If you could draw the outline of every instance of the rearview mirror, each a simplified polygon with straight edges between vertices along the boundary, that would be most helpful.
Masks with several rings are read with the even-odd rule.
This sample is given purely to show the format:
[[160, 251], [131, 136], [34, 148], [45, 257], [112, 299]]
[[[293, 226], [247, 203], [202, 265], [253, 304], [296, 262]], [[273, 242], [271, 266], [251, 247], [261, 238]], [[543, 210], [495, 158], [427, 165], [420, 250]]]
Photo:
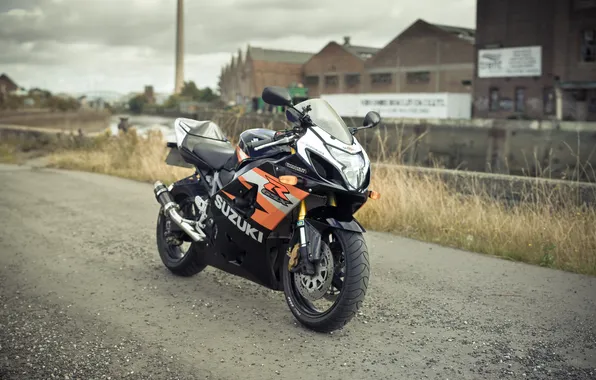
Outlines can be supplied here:
[[363, 122], [363, 126], [366, 127], [373, 127], [379, 124], [381, 120], [380, 114], [374, 111], [369, 111], [366, 115]]
[[381, 121], [381, 119], [380, 114], [374, 111], [369, 111], [366, 115], [363, 121], [363, 126], [359, 127], [354, 127], [350, 128], [350, 131], [352, 135], [356, 134], [359, 130], [371, 128], [377, 126]]
[[274, 86], [269, 87], [265, 87], [262, 93], [262, 98], [264, 102], [271, 105], [280, 106], [292, 106], [292, 100], [291, 96], [289, 92], [286, 88]]

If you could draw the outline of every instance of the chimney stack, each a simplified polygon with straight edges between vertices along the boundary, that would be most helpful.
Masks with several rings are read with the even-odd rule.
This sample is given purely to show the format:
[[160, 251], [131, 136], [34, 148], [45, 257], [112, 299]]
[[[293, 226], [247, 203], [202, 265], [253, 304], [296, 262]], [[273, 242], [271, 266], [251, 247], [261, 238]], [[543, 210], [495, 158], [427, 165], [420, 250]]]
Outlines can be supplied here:
[[350, 38], [349, 36], [345, 36], [344, 39], [344, 46], [350, 46]]
[[175, 85], [175, 94], [179, 94], [182, 90], [184, 83], [184, 37], [183, 0], [177, 0], [177, 23], [176, 42]]

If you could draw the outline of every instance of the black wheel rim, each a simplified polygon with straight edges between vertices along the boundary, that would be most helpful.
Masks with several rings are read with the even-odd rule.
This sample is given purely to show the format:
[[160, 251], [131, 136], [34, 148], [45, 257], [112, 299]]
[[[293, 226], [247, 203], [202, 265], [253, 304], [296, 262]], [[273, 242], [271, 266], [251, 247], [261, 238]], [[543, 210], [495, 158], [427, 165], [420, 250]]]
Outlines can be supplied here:
[[[164, 225], [162, 231], [162, 238], [169, 258], [173, 261], [180, 261], [184, 259], [191, 249], [191, 242], [189, 237], [185, 234], [183, 234], [183, 243], [180, 245], [167, 244], [165, 236], [166, 230], [166, 224], [168, 219], [164, 214]], [[183, 217], [195, 220], [198, 218], [198, 209], [195, 203], [187, 198], [180, 203], [180, 212]], [[172, 220], [170, 223], [174, 223]]]

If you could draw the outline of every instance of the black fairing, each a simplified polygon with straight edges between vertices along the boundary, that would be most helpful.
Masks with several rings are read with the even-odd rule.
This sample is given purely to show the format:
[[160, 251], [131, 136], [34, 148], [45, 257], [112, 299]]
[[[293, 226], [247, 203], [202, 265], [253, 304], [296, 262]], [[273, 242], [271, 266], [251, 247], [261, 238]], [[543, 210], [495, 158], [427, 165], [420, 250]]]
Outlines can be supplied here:
[[211, 199], [210, 206], [210, 215], [213, 219], [215, 227], [212, 236], [213, 247], [204, 257], [204, 263], [244, 278], [275, 290], [283, 290], [281, 275], [281, 266], [283, 262], [283, 255], [291, 234], [291, 225], [292, 213], [278, 224], [273, 232], [251, 219], [252, 214], [260, 207], [257, 203], [257, 187], [247, 188], [237, 177], [256, 167], [272, 176], [278, 176], [272, 163], [266, 159], [262, 159], [251, 162], [236, 174], [236, 179], [228, 184]]
[[[349, 191], [342, 185], [333, 182], [311, 167], [298, 156], [282, 149], [269, 150], [266, 155], [262, 151], [251, 152], [253, 156], [258, 153], [261, 158], [250, 157], [238, 164], [234, 170], [220, 172], [225, 187], [211, 198], [208, 211], [213, 220], [213, 228], [208, 231], [210, 246], [203, 256], [204, 263], [275, 290], [283, 290], [281, 274], [285, 254], [292, 238], [298, 211], [297, 204], [273, 230], [266, 228], [253, 218], [255, 211], [264, 209], [257, 198], [262, 195], [258, 186], [254, 184], [249, 188], [238, 177], [255, 169], [278, 179], [282, 175], [293, 175], [299, 177], [301, 181], [294, 187], [307, 195], [307, 222], [322, 233], [331, 229], [341, 229], [364, 233], [364, 229], [352, 216], [368, 200], [368, 192]], [[257, 129], [243, 132], [239, 143], [245, 145], [254, 138], [270, 138], [274, 131]], [[336, 207], [328, 206], [328, 193], [333, 193], [336, 201]], [[176, 185], [172, 192], [184, 194], [189, 191], [175, 190], [179, 185], [182, 189], [186, 189], [187, 184]], [[195, 249], [201, 249], [201, 244], [194, 244]], [[233, 160], [232, 158], [223, 168], [227, 168]]]

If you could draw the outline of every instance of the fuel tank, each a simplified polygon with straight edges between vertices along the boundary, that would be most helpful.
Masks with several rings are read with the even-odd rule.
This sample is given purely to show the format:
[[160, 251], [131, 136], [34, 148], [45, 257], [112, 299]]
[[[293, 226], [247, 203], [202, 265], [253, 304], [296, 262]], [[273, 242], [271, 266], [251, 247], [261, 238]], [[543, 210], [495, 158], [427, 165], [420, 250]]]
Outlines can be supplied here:
[[280, 153], [286, 153], [290, 152], [290, 148], [287, 146], [275, 146], [263, 148], [259, 150], [255, 150], [247, 144], [250, 142], [258, 141], [266, 139], [271, 139], [275, 135], [276, 131], [263, 128], [255, 128], [253, 129], [249, 129], [244, 131], [240, 134], [238, 146], [243, 153], [248, 157], [255, 159], [258, 158], [274, 156]]

